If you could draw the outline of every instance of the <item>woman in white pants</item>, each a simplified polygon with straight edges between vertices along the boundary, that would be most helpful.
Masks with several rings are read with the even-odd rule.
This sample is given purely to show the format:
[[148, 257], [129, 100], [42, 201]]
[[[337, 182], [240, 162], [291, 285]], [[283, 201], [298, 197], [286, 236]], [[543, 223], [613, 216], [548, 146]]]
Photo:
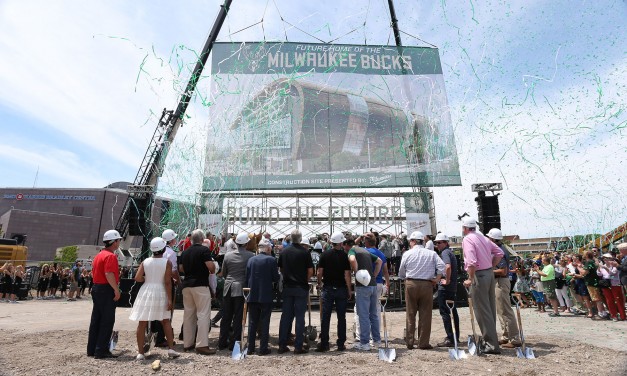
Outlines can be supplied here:
[[555, 265], [556, 284], [556, 288], [555, 290], [558, 302], [560, 306], [560, 311], [565, 312], [566, 310], [570, 311], [572, 307], [572, 302], [568, 294], [568, 287], [565, 281], [565, 276], [568, 271], [566, 267], [567, 263], [566, 259], [562, 259], [559, 263]]

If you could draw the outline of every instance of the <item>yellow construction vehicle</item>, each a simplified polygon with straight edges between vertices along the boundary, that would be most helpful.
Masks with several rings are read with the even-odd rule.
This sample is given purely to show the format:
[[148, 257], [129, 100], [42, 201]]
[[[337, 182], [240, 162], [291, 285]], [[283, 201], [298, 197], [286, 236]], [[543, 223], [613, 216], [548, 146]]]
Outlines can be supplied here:
[[579, 249], [579, 253], [583, 253], [585, 251], [595, 247], [599, 248], [601, 250], [607, 247], [615, 241], [624, 237], [627, 233], [627, 223], [625, 223], [603, 235], [602, 236], [591, 241], [587, 244]]
[[0, 239], [0, 266], [7, 262], [11, 262], [15, 266], [19, 265], [26, 266], [26, 263], [28, 250], [27, 246], [17, 245], [17, 241], [10, 239]]

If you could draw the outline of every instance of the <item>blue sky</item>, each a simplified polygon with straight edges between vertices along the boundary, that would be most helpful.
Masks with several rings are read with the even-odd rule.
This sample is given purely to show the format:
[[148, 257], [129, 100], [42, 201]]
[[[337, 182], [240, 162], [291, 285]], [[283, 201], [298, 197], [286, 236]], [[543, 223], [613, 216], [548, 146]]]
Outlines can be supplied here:
[[[526, 236], [567, 235], [588, 232], [604, 232], [627, 220], [624, 181], [626, 151], [627, 33], [625, 29], [627, 6], [624, 1], [394, 1], [405, 45], [425, 45], [407, 33], [439, 46], [464, 186], [434, 189], [439, 230], [458, 235], [457, 213], [477, 213], [471, 183], [500, 181], [507, 187], [500, 197], [504, 233]], [[0, 129], [0, 187], [100, 187], [119, 180], [132, 181], [156, 124], [155, 116], [165, 107], [173, 109], [194, 61], [194, 51], [201, 50], [222, 1], [62, 1], [13, 1], [0, 2]], [[338, 43], [393, 44], [385, 0], [295, 2], [291, 1], [234, 0], [219, 40], [285, 40], [311, 42], [318, 40], [281, 21], [280, 17], [326, 42], [337, 38]], [[190, 118], [176, 140], [178, 149], [201, 148], [209, 122], [208, 109], [195, 103], [188, 112]], [[181, 184], [192, 185], [202, 168], [200, 160], [186, 161], [172, 160], [169, 167], [188, 176]], [[263, 23], [236, 34], [229, 35], [262, 19]], [[198, 89], [208, 93], [208, 79]], [[165, 174], [171, 185], [177, 178]]]

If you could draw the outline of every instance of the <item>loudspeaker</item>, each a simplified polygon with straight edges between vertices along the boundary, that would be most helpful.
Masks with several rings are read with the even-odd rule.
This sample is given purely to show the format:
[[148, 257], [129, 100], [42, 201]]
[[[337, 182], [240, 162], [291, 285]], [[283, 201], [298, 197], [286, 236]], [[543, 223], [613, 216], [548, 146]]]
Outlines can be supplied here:
[[498, 199], [498, 195], [491, 196], [487, 196], [479, 195], [475, 200], [477, 201], [478, 213], [478, 220], [480, 223], [480, 228], [483, 233], [487, 233], [490, 229], [495, 228], [501, 229], [500, 213]]
[[147, 212], [148, 200], [146, 199], [131, 199], [128, 216], [129, 228], [129, 235], [134, 236], [143, 236], [146, 230], [147, 216], [146, 210]]

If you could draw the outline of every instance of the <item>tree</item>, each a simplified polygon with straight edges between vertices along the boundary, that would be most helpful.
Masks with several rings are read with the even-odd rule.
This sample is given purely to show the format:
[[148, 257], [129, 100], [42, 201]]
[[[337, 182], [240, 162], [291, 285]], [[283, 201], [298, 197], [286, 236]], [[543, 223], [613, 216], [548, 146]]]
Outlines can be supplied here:
[[54, 261], [59, 263], [63, 266], [70, 266], [76, 262], [77, 257], [77, 253], [78, 247], [76, 246], [67, 246], [62, 248], [60, 252], [60, 256], [55, 256]]

